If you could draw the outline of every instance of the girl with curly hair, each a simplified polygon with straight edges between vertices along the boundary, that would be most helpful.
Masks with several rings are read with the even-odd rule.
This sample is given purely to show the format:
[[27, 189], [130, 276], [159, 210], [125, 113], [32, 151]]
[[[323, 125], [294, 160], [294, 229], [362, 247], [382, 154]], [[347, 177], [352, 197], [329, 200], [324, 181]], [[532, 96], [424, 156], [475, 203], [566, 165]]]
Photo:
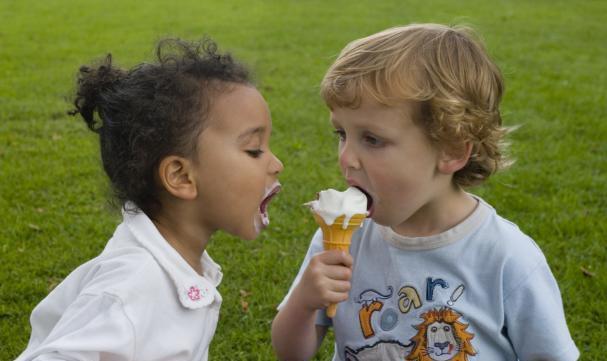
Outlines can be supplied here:
[[207, 360], [209, 344], [215, 331], [222, 298], [217, 289], [222, 277], [221, 269], [205, 250], [215, 232], [221, 230], [245, 239], [253, 239], [269, 224], [268, 203], [280, 189], [277, 177], [283, 166], [270, 150], [271, 119], [268, 107], [262, 96], [251, 83], [248, 71], [228, 54], [220, 54], [213, 42], [188, 43], [177, 39], [164, 39], [157, 45], [157, 61], [138, 65], [128, 71], [115, 67], [109, 54], [99, 65], [80, 67], [73, 115], [80, 115], [90, 129], [99, 136], [102, 163], [118, 203], [123, 208], [123, 220], [100, 255], [76, 269], [33, 310], [31, 317], [32, 332], [28, 346], [17, 360]]

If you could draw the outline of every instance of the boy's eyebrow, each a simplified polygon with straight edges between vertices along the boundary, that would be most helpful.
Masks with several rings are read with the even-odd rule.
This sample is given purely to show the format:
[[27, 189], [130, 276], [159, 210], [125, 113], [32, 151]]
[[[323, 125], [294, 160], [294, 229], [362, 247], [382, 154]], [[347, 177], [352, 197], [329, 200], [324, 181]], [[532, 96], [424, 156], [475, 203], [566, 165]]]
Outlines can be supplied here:
[[244, 142], [250, 138], [258, 134], [260, 135], [264, 133], [267, 127], [263, 126], [259, 126], [259, 127], [250, 128], [238, 136], [238, 142]]

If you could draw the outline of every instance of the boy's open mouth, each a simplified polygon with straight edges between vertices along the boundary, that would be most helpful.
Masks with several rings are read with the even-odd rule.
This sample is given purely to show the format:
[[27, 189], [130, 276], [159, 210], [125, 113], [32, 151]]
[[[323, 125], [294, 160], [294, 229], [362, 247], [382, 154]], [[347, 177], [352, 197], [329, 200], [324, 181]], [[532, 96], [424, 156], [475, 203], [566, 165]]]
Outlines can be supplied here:
[[353, 186], [359, 190], [366, 196], [367, 200], [367, 217], [371, 217], [373, 213], [374, 209], [373, 204], [374, 202], [372, 197], [366, 190], [359, 186]]
[[265, 195], [259, 207], [259, 211], [261, 215], [262, 223], [265, 227], [269, 225], [270, 221], [268, 212], [267, 212], [269, 204], [272, 199], [281, 189], [280, 183], [276, 183], [267, 190]]

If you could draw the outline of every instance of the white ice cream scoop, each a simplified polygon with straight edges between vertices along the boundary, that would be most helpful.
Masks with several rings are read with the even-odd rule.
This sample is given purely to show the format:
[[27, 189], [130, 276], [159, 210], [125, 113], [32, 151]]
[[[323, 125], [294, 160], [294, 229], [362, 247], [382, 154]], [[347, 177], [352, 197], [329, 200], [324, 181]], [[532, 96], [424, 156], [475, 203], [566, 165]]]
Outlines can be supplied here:
[[358, 189], [354, 187], [350, 187], [346, 191], [342, 192], [333, 189], [329, 189], [319, 192], [317, 200], [306, 203], [314, 212], [322, 218], [327, 225], [332, 225], [339, 216], [344, 216], [343, 229], [347, 228], [349, 222], [352, 216], [359, 214], [367, 215], [367, 196]]

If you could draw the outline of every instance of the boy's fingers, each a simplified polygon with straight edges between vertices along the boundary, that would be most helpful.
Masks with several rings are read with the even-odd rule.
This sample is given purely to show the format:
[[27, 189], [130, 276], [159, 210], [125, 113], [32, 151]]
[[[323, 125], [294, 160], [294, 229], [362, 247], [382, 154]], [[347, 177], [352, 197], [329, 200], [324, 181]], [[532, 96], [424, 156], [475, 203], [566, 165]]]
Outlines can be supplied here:
[[342, 265], [329, 265], [325, 267], [324, 273], [326, 277], [332, 280], [342, 280], [346, 281], [350, 280], [351, 276], [351, 269]]
[[338, 293], [343, 293], [347, 294], [349, 292], [351, 288], [351, 284], [349, 281], [343, 280], [335, 280], [331, 282], [331, 291]]
[[338, 292], [330, 291], [328, 294], [327, 300], [331, 303], [338, 303], [344, 301], [348, 298], [348, 293], [346, 292]]
[[337, 250], [328, 250], [330, 251], [325, 251], [320, 255], [322, 262], [328, 265], [336, 265], [340, 264], [350, 268], [353, 264], [353, 260], [351, 255], [343, 251]]

